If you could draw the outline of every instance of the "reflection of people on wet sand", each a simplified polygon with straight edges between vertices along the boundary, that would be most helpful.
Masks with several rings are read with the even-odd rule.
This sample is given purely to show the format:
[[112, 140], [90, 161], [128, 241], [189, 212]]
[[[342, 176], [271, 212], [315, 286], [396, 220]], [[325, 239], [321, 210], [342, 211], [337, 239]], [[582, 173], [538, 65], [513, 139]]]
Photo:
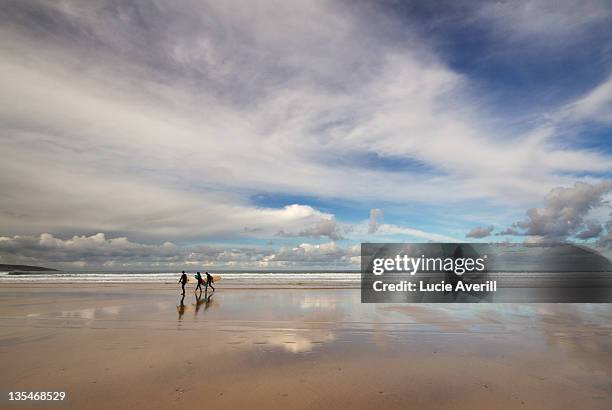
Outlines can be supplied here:
[[195, 315], [196, 314], [197, 314], [202, 304], [204, 304], [204, 310], [206, 310], [209, 308], [212, 301], [212, 292], [209, 296], [206, 292], [203, 298], [201, 292], [198, 296], [196, 293]]
[[206, 297], [205, 298], [205, 310], [206, 310], [211, 306], [212, 300], [212, 294], [211, 294]]
[[185, 286], [188, 280], [187, 276], [184, 270], [182, 272], [181, 278], [180, 276], [179, 283], [181, 284], [182, 290], [182, 294], [185, 295]]
[[179, 320], [181, 319], [185, 312], [185, 305], [184, 303], [185, 295], [183, 291], [183, 295], [180, 301], [180, 305], [176, 307], [179, 315]]
[[197, 292], [199, 288], [201, 294], [202, 290], [202, 285], [204, 282], [204, 281], [200, 273], [201, 272], [197, 272], [195, 276], [195, 277], [197, 281], [197, 285], [195, 291], [196, 292]]

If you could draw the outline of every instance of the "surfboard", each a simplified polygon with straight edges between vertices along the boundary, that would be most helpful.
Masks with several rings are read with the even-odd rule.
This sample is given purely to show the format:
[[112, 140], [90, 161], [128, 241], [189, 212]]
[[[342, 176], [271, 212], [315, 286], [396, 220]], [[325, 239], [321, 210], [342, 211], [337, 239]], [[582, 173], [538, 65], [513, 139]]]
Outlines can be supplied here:
[[[221, 280], [221, 276], [219, 275], [211, 275], [212, 277], [212, 282], [215, 283], [219, 282]], [[204, 284], [205, 285], [207, 285], [207, 281], [205, 279]]]
[[[221, 275], [212, 275], [213, 281], [213, 283], [216, 283], [220, 281], [221, 279]], [[188, 283], [197, 283], [197, 279], [195, 277], [195, 275], [191, 277], [188, 277]], [[207, 277], [203, 276], [204, 280], [204, 283], [206, 283], [206, 278]]]

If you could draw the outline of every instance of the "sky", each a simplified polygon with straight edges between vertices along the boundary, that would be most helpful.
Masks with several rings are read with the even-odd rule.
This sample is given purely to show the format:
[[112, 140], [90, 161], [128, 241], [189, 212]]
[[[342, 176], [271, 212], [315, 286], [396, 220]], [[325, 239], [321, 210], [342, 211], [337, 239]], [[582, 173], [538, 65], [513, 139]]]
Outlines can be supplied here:
[[356, 269], [361, 242], [577, 242], [608, 252], [612, 249], [612, 9], [610, 1], [520, 0], [509, 2], [449, 1], [107, 1], [6, 1], [0, 11], [0, 151], [0, 263], [36, 264], [63, 269], [173, 269], [203, 267], [222, 269]]

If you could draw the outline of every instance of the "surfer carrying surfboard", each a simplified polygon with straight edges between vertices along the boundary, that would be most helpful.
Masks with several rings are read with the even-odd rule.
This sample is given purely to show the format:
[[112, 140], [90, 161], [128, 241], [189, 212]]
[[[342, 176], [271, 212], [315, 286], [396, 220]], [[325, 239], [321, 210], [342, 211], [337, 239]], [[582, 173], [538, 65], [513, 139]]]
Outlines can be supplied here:
[[205, 272], [206, 277], [207, 281], [207, 286], [210, 286], [212, 289], [214, 293], [215, 289], [213, 285], [214, 280], [212, 276], [207, 272]]
[[197, 285], [195, 291], [196, 293], [198, 289], [202, 292], [202, 287], [201, 287], [204, 282], [204, 281], [200, 273], [201, 272], [197, 272], [195, 276], [195, 277], [197, 281]]

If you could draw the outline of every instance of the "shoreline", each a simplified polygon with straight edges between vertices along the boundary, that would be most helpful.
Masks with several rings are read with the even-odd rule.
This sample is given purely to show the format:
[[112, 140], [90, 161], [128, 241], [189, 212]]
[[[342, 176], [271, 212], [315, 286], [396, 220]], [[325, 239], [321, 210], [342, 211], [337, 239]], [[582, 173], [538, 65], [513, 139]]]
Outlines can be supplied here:
[[[84, 283], [62, 282], [5, 282], [0, 284], [0, 289], [5, 288], [46, 288], [77, 289], [100, 288], [128, 288], [158, 290], [167, 290], [172, 291], [174, 285], [177, 285], [175, 290], [180, 291], [180, 285], [170, 282], [157, 282], [144, 284], [136, 282], [92, 282]], [[220, 290], [272, 290], [295, 289], [306, 289], [315, 290], [319, 289], [323, 290], [344, 289], [360, 289], [360, 283], [341, 285], [335, 283], [327, 284], [308, 284], [304, 283], [290, 284], [251, 284], [229, 283], [226, 281], [218, 285]], [[186, 288], [187, 292], [195, 289], [195, 284], [190, 283], [191, 287]]]

